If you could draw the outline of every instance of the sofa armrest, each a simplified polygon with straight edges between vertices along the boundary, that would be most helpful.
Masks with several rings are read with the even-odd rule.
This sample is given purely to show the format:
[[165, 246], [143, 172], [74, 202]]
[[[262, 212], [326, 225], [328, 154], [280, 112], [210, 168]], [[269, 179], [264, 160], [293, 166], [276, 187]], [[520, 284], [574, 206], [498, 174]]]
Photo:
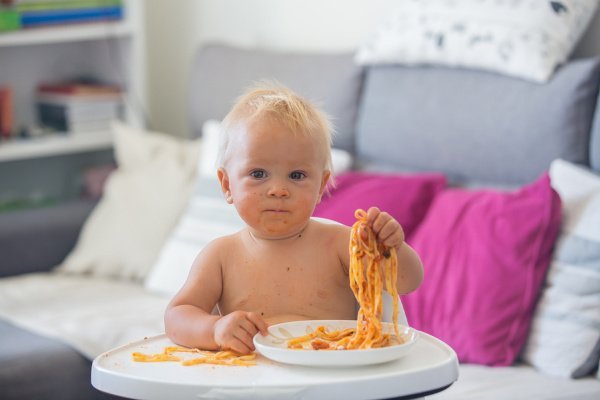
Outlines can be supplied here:
[[47, 271], [61, 263], [75, 244], [80, 231], [83, 224], [95, 205], [96, 201], [86, 200], [78, 200], [59, 204], [55, 206], [0, 213], [0, 277], [36, 272]]

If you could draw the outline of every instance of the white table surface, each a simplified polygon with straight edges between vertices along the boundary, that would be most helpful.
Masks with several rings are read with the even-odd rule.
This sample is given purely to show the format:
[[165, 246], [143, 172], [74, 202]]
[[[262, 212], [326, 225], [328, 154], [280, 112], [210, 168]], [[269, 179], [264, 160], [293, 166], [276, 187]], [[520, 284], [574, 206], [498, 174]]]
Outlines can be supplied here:
[[91, 378], [93, 386], [102, 391], [128, 398], [153, 400], [206, 399], [230, 399], [234, 398], [253, 399], [325, 399], [340, 398], [345, 400], [358, 399], [377, 399], [412, 396], [445, 388], [458, 379], [458, 362], [455, 352], [443, 342], [420, 331], [419, 338], [408, 355], [388, 363], [359, 367], [333, 368], [306, 367], [281, 364], [257, 355], [257, 365], [248, 367], [207, 365], [183, 366], [176, 362], [141, 363], [132, 361], [132, 352], [159, 353], [167, 346], [173, 345], [171, 341], [163, 335], [145, 339], [101, 354], [93, 361]]

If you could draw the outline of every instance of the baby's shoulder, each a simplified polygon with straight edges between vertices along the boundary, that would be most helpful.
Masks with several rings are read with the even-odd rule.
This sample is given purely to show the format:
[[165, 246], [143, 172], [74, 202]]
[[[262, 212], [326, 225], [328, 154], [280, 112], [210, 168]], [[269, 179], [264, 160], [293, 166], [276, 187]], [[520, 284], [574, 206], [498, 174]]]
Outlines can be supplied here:
[[221, 236], [212, 240], [203, 247], [200, 251], [194, 262], [195, 265], [206, 267], [209, 266], [222, 268], [227, 265], [235, 261], [235, 257], [241, 255], [243, 248], [240, 244], [240, 234], [236, 233], [232, 234]]
[[340, 223], [336, 221], [331, 220], [322, 218], [313, 217], [311, 220], [311, 224], [313, 225], [315, 233], [319, 236], [328, 236], [344, 238], [348, 237], [350, 231], [349, 227]]
[[240, 232], [235, 233], [221, 236], [212, 240], [203, 248], [203, 252], [218, 253], [224, 252], [228, 253], [240, 245]]

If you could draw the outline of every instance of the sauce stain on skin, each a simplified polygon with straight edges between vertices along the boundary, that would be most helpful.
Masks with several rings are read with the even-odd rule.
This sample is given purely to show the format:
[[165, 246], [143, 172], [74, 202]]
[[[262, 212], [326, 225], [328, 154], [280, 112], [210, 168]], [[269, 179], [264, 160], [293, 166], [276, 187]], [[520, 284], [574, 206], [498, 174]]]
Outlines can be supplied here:
[[328, 296], [326, 291], [322, 290], [318, 290], [317, 293], [317, 297], [321, 299], [326, 299]]

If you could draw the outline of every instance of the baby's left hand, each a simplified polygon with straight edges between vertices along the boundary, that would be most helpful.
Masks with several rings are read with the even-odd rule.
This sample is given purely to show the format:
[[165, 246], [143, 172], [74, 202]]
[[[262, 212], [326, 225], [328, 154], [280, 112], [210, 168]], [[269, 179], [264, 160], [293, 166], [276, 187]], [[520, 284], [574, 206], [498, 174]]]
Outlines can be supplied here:
[[403, 243], [405, 238], [404, 232], [399, 222], [386, 212], [382, 212], [378, 207], [370, 207], [367, 212], [367, 223], [373, 230], [377, 237], [377, 239], [389, 248], [394, 248], [399, 249]]

